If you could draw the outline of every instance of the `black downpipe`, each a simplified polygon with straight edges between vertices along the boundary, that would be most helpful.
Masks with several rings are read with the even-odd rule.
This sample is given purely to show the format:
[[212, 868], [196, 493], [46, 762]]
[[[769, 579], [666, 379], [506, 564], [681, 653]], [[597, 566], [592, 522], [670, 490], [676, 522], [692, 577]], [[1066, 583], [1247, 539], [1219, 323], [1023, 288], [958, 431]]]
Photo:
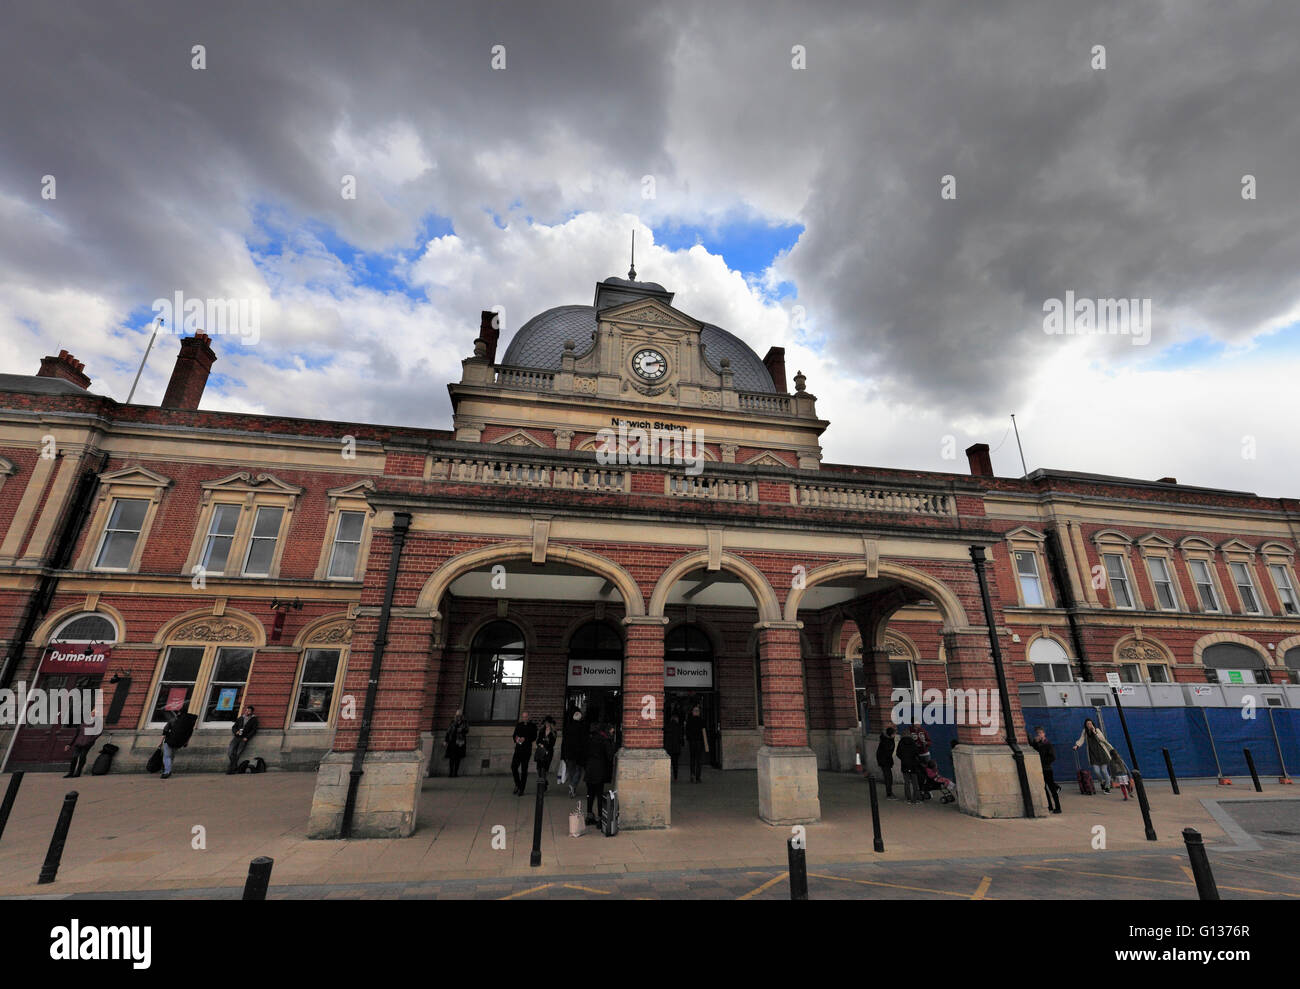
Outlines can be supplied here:
[[412, 517], [410, 513], [398, 512], [394, 514], [392, 544], [384, 598], [382, 604], [373, 652], [363, 716], [350, 773], [349, 785], [339, 833], [339, 838], [350, 839], [360, 779], [364, 772], [363, 765], [368, 748], [383, 656], [387, 645], [387, 636], [401, 553], [405, 543]]
[[1053, 527], [1046, 529], [1046, 552], [1056, 586], [1058, 599], [1064, 604], [1074, 649], [1079, 662], [1081, 679], [1085, 681], [1091, 680], [1090, 668], [1083, 643], [1078, 613], [1078, 603], [1074, 598], [1065, 563], [1064, 552], [1057, 530]]
[[24, 657], [26, 648], [37, 626], [47, 613], [57, 588], [60, 571], [65, 570], [88, 517], [98, 483], [98, 478], [107, 465], [109, 458], [108, 453], [101, 453], [97, 464], [83, 471], [58, 533], [54, 550], [47, 562], [35, 592], [29, 601], [16, 637], [5, 660], [3, 671], [0, 675], [0, 689], [9, 687]]
[[1008, 688], [992, 605], [985, 572], [986, 562], [985, 548], [981, 546], [972, 546], [969, 550], [978, 580], [985, 619], [991, 644], [991, 651], [998, 683], [1004, 718], [1006, 740], [1016, 765], [1025, 818], [1035, 818], [1031, 792], [1025, 764], [1025, 756], [1016, 741]]

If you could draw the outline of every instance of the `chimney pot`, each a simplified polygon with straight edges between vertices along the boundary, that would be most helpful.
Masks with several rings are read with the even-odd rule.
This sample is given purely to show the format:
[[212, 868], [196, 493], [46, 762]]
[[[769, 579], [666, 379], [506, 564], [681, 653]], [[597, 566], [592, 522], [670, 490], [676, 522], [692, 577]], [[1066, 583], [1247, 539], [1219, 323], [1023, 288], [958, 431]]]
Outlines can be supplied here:
[[771, 347], [764, 358], [763, 362], [771, 377], [778, 393], [788, 393], [784, 353], [784, 347]]
[[91, 382], [90, 378], [83, 373], [84, 365], [65, 349], [61, 349], [57, 356], [44, 356], [36, 376], [56, 378], [67, 381], [83, 389], [87, 389]]
[[1163, 477], [1159, 479], [1157, 483], [1170, 484], [1175, 485], [1178, 483], [1176, 478], [1172, 477]]
[[198, 408], [212, 365], [217, 359], [208, 334], [200, 332], [191, 337], [182, 338], [178, 355], [162, 403], [162, 407], [193, 410]]
[[967, 448], [965, 452], [968, 458], [971, 475], [976, 476], [984, 476], [991, 477], [995, 475], [991, 464], [990, 449], [986, 443], [977, 443]]

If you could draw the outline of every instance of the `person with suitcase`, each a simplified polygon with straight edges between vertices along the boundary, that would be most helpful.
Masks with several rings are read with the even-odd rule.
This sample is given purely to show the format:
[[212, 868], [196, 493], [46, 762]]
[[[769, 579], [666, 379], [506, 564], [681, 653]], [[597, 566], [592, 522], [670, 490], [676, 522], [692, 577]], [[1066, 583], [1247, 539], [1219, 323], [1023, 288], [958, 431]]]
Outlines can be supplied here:
[[1051, 813], [1061, 813], [1059, 794], [1061, 788], [1055, 781], [1052, 768], [1055, 758], [1054, 747], [1048, 739], [1042, 726], [1037, 726], [1030, 744], [1040, 755], [1044, 783], [1048, 798], [1048, 806]]
[[1076, 777], [1079, 790], [1081, 795], [1094, 795], [1095, 789], [1091, 774], [1087, 769], [1080, 767], [1077, 750], [1072, 750], [1076, 767]]
[[1102, 731], [1091, 718], [1087, 718], [1078, 740], [1074, 744], [1075, 751], [1086, 744], [1087, 761], [1092, 768], [1093, 773], [1103, 792], [1109, 793], [1111, 788], [1109, 766], [1114, 748], [1105, 737]]
[[604, 801], [604, 787], [611, 778], [614, 762], [614, 750], [610, 733], [606, 725], [600, 724], [594, 727], [590, 736], [585, 771], [587, 790], [587, 823], [593, 825], [600, 824], [595, 812], [600, 809], [596, 804], [597, 797]]

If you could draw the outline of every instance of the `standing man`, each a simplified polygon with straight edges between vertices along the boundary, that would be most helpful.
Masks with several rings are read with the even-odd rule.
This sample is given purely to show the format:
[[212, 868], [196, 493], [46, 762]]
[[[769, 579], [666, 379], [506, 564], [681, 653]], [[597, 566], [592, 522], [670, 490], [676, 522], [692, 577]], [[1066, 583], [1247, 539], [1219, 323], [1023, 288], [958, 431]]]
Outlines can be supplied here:
[[1044, 782], [1048, 797], [1048, 805], [1051, 813], [1061, 813], [1059, 794], [1061, 787], [1054, 781], [1054, 774], [1051, 766], [1055, 759], [1054, 747], [1047, 738], [1043, 726], [1036, 726], [1035, 735], [1029, 744], [1039, 753], [1042, 766], [1042, 771]]
[[168, 780], [172, 773], [173, 760], [175, 753], [184, 748], [190, 740], [197, 720], [197, 716], [187, 711], [183, 710], [179, 712], [167, 712], [168, 722], [164, 728], [162, 745], [163, 761], [163, 772], [159, 778]]
[[689, 753], [689, 769], [692, 782], [702, 782], [701, 776], [703, 756], [709, 751], [706, 724], [702, 716], [700, 704], [696, 704], [691, 708], [691, 712], [686, 720], [685, 729], [686, 740]]
[[537, 726], [531, 721], [529, 713], [525, 710], [522, 714], [520, 722], [515, 726], [513, 737], [515, 747], [511, 765], [511, 769], [515, 784], [514, 794], [522, 796], [525, 792], [529, 773], [529, 766], [533, 745], [537, 735]]
[[241, 714], [232, 724], [232, 739], [228, 747], [228, 759], [229, 763], [227, 774], [236, 774], [239, 757], [246, 746], [252, 739], [256, 733], [258, 726], [258, 719], [255, 714], [255, 707], [246, 704]]
[[918, 803], [922, 797], [921, 785], [918, 776], [920, 765], [918, 757], [918, 745], [909, 726], [903, 725], [896, 749], [904, 785], [904, 794], [907, 804]]
[[893, 776], [894, 754], [896, 742], [894, 726], [890, 725], [880, 734], [878, 747], [876, 751], [876, 760], [882, 772], [886, 793], [886, 799], [896, 799], [893, 790]]
[[72, 752], [68, 773], [63, 778], [76, 778], [81, 775], [89, 751], [104, 730], [102, 720], [97, 717], [97, 709], [92, 707], [86, 716], [77, 734], [71, 743], [65, 747], [65, 752]]
[[583, 719], [582, 710], [575, 708], [565, 729], [561, 746], [561, 758], [565, 765], [566, 778], [570, 798], [576, 795], [575, 788], [582, 780], [588, 753], [589, 737], [589, 726]]

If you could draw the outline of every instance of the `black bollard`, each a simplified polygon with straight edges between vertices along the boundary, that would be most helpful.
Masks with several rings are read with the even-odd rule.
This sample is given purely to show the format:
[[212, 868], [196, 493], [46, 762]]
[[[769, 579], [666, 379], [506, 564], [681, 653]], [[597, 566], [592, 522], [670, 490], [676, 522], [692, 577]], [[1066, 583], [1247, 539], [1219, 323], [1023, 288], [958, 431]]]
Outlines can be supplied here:
[[1211, 869], [1202, 837], [1199, 832], [1191, 828], [1185, 828], [1182, 832], [1199, 898], [1203, 901], [1220, 899], [1216, 884]]
[[873, 827], [873, 847], [875, 852], [885, 852], [882, 835], [875, 775], [869, 775], [868, 779]]
[[542, 861], [541, 846], [544, 804], [544, 794], [547, 788], [547, 780], [543, 777], [539, 777], [537, 785], [533, 839], [530, 860], [530, 867], [539, 867]]
[[790, 888], [790, 900], [808, 900], [808, 887], [806, 867], [805, 850], [801, 845], [797, 847], [793, 835], [787, 842]]
[[1137, 794], [1140, 810], [1144, 820], [1145, 836], [1147, 840], [1154, 841], [1159, 840], [1152, 824], [1150, 808], [1140, 771], [1134, 768], [1130, 775]]
[[70, 791], [65, 796], [38, 880], [38, 884], [46, 884], [54, 882], [60, 863], [78, 796], [78, 791]]
[[24, 771], [17, 771], [12, 774], [3, 800], [0, 804], [0, 839], [2, 837], [20, 786], [24, 777]]
[[1172, 789], [1174, 795], [1180, 795], [1179, 785], [1168, 749], [1165, 747], [1162, 751]]
[[273, 859], [264, 856], [260, 856], [250, 861], [248, 873], [242, 897], [243, 901], [265, 900], [273, 864]]
[[1243, 752], [1254, 786], [1256, 792], [1262, 792], [1262, 786], [1249, 748], [1243, 748]]

